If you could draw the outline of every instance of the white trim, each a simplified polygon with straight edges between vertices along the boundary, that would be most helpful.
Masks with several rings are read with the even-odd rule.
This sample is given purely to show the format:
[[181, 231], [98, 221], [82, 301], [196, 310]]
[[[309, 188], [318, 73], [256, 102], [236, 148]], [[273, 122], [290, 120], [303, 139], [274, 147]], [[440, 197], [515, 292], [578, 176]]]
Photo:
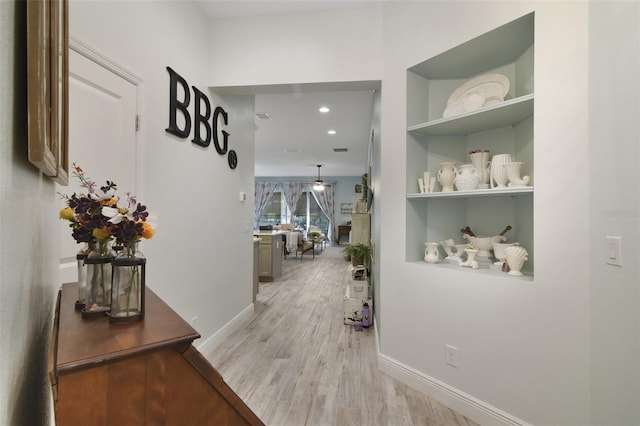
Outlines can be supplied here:
[[142, 160], [144, 152], [144, 131], [145, 127], [144, 118], [144, 80], [139, 76], [110, 58], [100, 52], [93, 47], [72, 35], [69, 35], [69, 48], [132, 84], [136, 87], [136, 114], [141, 126], [136, 132], [136, 155], [135, 192], [139, 199], [144, 199], [145, 190], [143, 177], [145, 172], [144, 163]]
[[216, 332], [205, 340], [200, 342], [200, 344], [196, 345], [196, 349], [206, 356], [215, 350], [216, 347], [227, 337], [246, 326], [246, 323], [253, 318], [254, 310], [254, 304], [252, 303], [243, 310]]
[[136, 86], [140, 85], [144, 81], [140, 77], [120, 65], [111, 59], [101, 53], [94, 48], [82, 41], [71, 35], [69, 36], [69, 48], [84, 56], [122, 78]]
[[[378, 345], [378, 367], [380, 371], [421, 392], [474, 421], [485, 426], [530, 426], [530, 424], [455, 388], [437, 379], [424, 374], [404, 364], [381, 353]], [[378, 342], [377, 326], [376, 329], [376, 342]]]

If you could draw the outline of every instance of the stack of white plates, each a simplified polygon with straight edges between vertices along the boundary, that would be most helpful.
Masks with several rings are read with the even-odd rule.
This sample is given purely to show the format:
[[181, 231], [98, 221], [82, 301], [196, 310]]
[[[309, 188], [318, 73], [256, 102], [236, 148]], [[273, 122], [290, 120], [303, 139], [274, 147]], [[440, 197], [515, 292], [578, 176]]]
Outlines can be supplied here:
[[448, 100], [446, 109], [444, 110], [443, 117], [446, 118], [464, 113], [473, 111], [502, 102], [510, 87], [510, 83], [507, 77], [501, 74], [486, 74], [474, 78], [466, 82], [454, 91]]

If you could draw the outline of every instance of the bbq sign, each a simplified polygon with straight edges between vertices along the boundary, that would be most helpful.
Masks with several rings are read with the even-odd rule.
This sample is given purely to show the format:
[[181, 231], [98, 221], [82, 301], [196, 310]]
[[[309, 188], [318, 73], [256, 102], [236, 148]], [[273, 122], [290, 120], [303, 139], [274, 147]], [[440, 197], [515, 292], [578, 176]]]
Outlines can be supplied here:
[[[183, 139], [189, 138], [193, 121], [194, 135], [191, 141], [199, 146], [208, 147], [212, 139], [216, 151], [222, 156], [227, 155], [229, 167], [234, 170], [237, 166], [237, 155], [235, 151], [228, 149], [228, 141], [230, 134], [224, 130], [219, 130], [219, 121], [228, 126], [228, 113], [220, 106], [215, 108], [212, 115], [211, 104], [207, 96], [192, 85], [194, 99], [193, 106], [193, 119], [188, 110], [191, 99], [191, 94], [189, 86], [185, 79], [171, 68], [167, 67], [170, 77], [170, 93], [169, 126], [165, 131]], [[177, 122], [177, 114], [179, 110], [184, 118], [183, 128], [180, 128]], [[184, 95], [182, 100], [178, 100], [178, 84], [182, 87]], [[222, 136], [222, 143], [219, 141]]]

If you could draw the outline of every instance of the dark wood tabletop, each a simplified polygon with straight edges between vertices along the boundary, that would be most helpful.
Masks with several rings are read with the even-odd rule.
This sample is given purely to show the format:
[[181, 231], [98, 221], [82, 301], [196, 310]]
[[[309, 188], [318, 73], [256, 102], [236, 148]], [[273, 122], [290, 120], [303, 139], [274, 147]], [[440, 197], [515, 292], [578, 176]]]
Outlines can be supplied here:
[[57, 342], [53, 342], [57, 347], [55, 365], [58, 376], [89, 367], [166, 347], [178, 347], [183, 346], [186, 351], [192, 341], [200, 337], [199, 333], [186, 322], [151, 290], [146, 288], [145, 318], [140, 321], [122, 324], [110, 323], [107, 316], [97, 318], [83, 319], [81, 313], [73, 308], [77, 297], [77, 283], [67, 283], [62, 286], [58, 304], [57, 326], [54, 330], [53, 338], [57, 338]]

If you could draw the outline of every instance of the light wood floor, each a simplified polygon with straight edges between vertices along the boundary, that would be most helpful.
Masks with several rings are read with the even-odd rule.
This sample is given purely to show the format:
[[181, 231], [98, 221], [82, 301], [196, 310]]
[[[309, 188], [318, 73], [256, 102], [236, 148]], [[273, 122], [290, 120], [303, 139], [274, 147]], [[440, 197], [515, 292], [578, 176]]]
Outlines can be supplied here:
[[258, 416], [269, 426], [338, 425], [387, 426], [416, 425], [477, 425], [475, 423], [422, 394], [379, 372], [377, 368], [377, 354], [373, 327], [357, 333], [353, 326], [343, 325], [342, 301], [350, 264], [341, 259], [340, 246], [325, 248], [314, 260], [305, 255], [304, 261], [289, 256], [283, 263], [283, 276], [272, 283], [261, 283], [253, 320], [241, 331], [223, 341], [214, 352], [207, 356], [228, 383]]

